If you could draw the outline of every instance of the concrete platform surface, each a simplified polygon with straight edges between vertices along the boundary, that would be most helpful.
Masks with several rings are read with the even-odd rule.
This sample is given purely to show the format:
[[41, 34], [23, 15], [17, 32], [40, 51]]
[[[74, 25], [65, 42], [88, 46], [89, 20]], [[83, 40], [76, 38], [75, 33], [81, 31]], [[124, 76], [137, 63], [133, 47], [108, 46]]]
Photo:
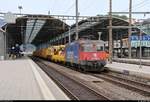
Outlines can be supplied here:
[[0, 100], [69, 100], [69, 99], [55, 83], [36, 65], [31, 59], [27, 58], [26, 59], [14, 60], [4, 61], [0, 61]]
[[[139, 59], [133, 59], [121, 58], [113, 58], [117, 60], [122, 60], [131, 61], [135, 61], [139, 62], [141, 60]], [[150, 62], [150, 59], [141, 59], [142, 62]]]
[[[134, 59], [120, 58], [113, 58], [113, 61], [117, 62], [124, 63], [136, 64], [140, 64], [140, 59]], [[141, 64], [143, 65], [150, 66], [150, 59], [141, 59]]]
[[111, 64], [109, 63], [105, 66], [109, 68], [109, 70], [110, 70], [123, 73], [126, 74], [133, 75], [145, 78], [150, 79], [150, 66], [148, 66], [142, 65], [142, 68], [138, 67], [140, 66], [136, 64], [130, 64], [124, 63], [114, 62]]

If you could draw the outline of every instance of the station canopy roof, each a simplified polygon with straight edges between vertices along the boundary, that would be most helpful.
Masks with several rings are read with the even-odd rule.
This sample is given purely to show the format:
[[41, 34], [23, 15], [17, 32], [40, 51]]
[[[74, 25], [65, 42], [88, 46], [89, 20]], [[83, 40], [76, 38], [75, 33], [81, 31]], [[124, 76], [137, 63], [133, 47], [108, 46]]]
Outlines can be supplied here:
[[[62, 21], [58, 19], [53, 18], [53, 17], [42, 15], [30, 15], [28, 16], [18, 17], [15, 24], [7, 24], [7, 28], [8, 36], [16, 42], [14, 43], [22, 44], [23, 42], [27, 43], [31, 43], [35, 45], [38, 45], [42, 43], [46, 42], [54, 37], [67, 31], [69, 26], [65, 23]], [[5, 29], [4, 26], [3, 29]]]
[[[105, 41], [108, 41], [109, 35], [109, 17], [107, 16], [95, 16], [97, 17], [92, 17], [85, 20], [79, 22], [79, 37], [80, 37], [84, 36], [89, 35], [93, 36], [93, 39], [98, 39], [99, 37], [98, 32], [101, 32], [102, 34], [101, 39]], [[115, 26], [119, 26], [117, 27], [121, 26], [119, 27], [121, 28], [113, 28], [113, 39], [118, 40], [116, 39], [124, 38], [128, 38], [128, 28], [125, 28], [121, 27], [122, 26], [126, 26], [126, 27], [130, 24], [129, 23], [128, 21], [117, 17], [113, 17], [112, 20], [112, 25]], [[135, 27], [135, 28], [132, 29], [132, 33], [134, 33], [135, 30], [136, 34], [139, 29]], [[75, 29], [75, 24], [70, 27], [73, 29]], [[72, 34], [75, 34], [75, 32], [72, 32]], [[131, 25], [134, 26], [136, 25]]]
[[[45, 43], [53, 39], [55, 39], [60, 40], [57, 38], [60, 38], [68, 36], [69, 25], [58, 19], [53, 18], [53, 17], [42, 15], [29, 15], [31, 16], [18, 17], [15, 24], [8, 24], [7, 26], [7, 30], [11, 37], [17, 42], [14, 43], [19, 43], [20, 45], [23, 41], [27, 43], [31, 43], [37, 46], [41, 44]], [[80, 21], [79, 24], [79, 37], [86, 35], [93, 35], [95, 39], [99, 37], [98, 32], [102, 32], [102, 40], [108, 41], [109, 35], [107, 26], [108, 28], [109, 24], [109, 17], [107, 16], [95, 16], [97, 17], [92, 17], [85, 20]], [[113, 39], [119, 39], [120, 37], [125, 38], [129, 37], [128, 36], [128, 30], [127, 28], [125, 29], [113, 29]], [[112, 21], [113, 26], [128, 26], [129, 24], [127, 21], [116, 17], [113, 17]], [[75, 24], [71, 26], [71, 35], [75, 35]], [[44, 19], [42, 18], [46, 18], [49, 17], [49, 19]]]
[[[79, 25], [78, 29], [79, 35], [79, 39], [80, 37], [84, 37], [86, 36], [91, 38], [89, 39], [98, 40], [99, 36], [98, 32], [99, 33], [100, 32], [102, 33], [101, 38], [101, 40], [108, 41], [109, 39], [109, 28], [108, 30], [109, 22], [109, 17], [107, 16], [95, 16], [97, 17], [92, 17], [88, 18], [85, 20], [83, 20], [78, 23]], [[120, 26], [121, 28], [114, 28], [112, 34], [113, 32], [113, 39], [115, 40], [119, 40], [124, 38], [128, 38], [128, 28], [123, 28], [122, 26], [128, 27], [129, 23], [128, 21], [117, 17], [113, 17], [112, 20], [112, 25], [114, 26], [118, 26], [118, 27]], [[70, 34], [72, 39], [75, 40], [76, 24], [75, 24], [71, 26]], [[69, 31], [66, 32], [61, 35], [55, 38], [57, 39], [53, 41], [59, 41], [61, 37], [64, 38], [68, 36], [69, 36]], [[132, 34], [137, 34], [138, 31], [139, 33], [139, 29], [133, 25], [131, 25], [135, 27], [132, 30]]]
[[3, 19], [0, 19], [0, 28], [4, 26], [6, 23]]

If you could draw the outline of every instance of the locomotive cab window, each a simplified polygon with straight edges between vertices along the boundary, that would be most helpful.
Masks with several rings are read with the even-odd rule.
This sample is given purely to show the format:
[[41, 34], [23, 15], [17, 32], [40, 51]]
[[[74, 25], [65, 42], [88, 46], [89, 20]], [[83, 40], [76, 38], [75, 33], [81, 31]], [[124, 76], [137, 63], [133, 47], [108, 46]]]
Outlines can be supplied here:
[[81, 51], [87, 52], [91, 52], [104, 51], [104, 46], [100, 45], [90, 44], [85, 44], [81, 45], [80, 49], [81, 47]]
[[84, 44], [82, 45], [81, 46], [81, 51], [86, 52], [94, 52], [96, 50], [94, 50], [92, 45], [90, 44]]
[[97, 51], [104, 51], [104, 46], [97, 46]]

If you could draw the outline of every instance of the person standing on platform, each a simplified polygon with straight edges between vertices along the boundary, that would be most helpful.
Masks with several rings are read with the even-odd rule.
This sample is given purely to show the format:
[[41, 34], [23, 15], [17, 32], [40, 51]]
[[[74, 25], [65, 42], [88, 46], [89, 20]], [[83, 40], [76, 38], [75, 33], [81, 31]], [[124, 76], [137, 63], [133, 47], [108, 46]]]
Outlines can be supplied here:
[[15, 47], [13, 46], [10, 50], [10, 58], [14, 59], [15, 57]]
[[15, 47], [15, 53], [17, 59], [20, 55], [20, 49], [19, 44], [16, 44]]

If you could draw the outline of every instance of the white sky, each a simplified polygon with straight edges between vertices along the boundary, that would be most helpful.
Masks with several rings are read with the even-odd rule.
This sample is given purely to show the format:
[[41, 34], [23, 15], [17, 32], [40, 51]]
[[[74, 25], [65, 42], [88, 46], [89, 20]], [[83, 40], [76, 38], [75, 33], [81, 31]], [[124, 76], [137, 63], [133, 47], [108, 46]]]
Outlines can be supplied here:
[[[52, 15], [75, 15], [75, 0], [0, 0], [0, 11], [3, 12], [9, 12], [7, 11], [14, 12], [19, 12], [18, 7], [18, 5], [21, 5], [23, 8], [22, 13], [40, 14], [48, 14], [49, 9]], [[98, 14], [107, 14], [109, 5], [109, 0], [79, 0], [79, 9], [80, 15], [85, 16], [83, 15], [90, 16], [94, 16]], [[133, 11], [146, 11], [146, 12], [150, 11], [150, 0], [133, 0]], [[129, 2], [128, 1], [130, 0], [112, 0], [113, 2], [113, 11], [119, 12], [120, 11], [128, 11], [128, 6]], [[133, 15], [134, 18], [143, 19], [144, 17], [144, 15]], [[148, 15], [144, 18], [149, 18], [150, 16]]]

